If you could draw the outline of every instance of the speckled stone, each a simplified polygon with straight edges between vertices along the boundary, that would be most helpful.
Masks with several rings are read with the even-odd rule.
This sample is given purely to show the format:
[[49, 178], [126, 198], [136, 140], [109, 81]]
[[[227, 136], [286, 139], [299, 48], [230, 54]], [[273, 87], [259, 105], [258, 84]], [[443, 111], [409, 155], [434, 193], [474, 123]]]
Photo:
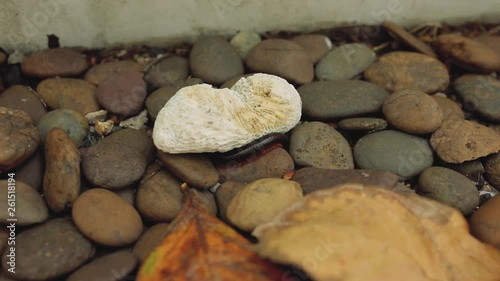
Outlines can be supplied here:
[[370, 48], [364, 44], [358, 43], [352, 43], [350, 44], [345, 44], [335, 48], [319, 61], [315, 68], [315, 75], [318, 80], [341, 80], [350, 79], [365, 71], [377, 58], [375, 52]]
[[444, 91], [448, 86], [450, 78], [446, 66], [437, 59], [419, 53], [409, 52], [401, 52], [399, 51], [386, 54], [380, 57], [378, 61], [372, 64], [364, 73], [365, 79], [385, 89], [389, 92], [392, 92], [409, 89], [414, 89], [422, 91], [426, 93], [435, 93], [439, 91]]
[[294, 128], [290, 139], [290, 153], [296, 164], [311, 167], [333, 169], [350, 169], [354, 168], [353, 156], [348, 142], [339, 132], [325, 123], [317, 122], [309, 122], [298, 125]]
[[187, 79], [189, 75], [189, 63], [188, 59], [174, 55], [174, 56], [160, 58], [154, 62], [146, 69], [146, 73], [144, 79], [150, 88], [158, 88], [178, 82], [183, 81]]
[[25, 86], [19, 85], [14, 85], [6, 90], [0, 94], [0, 107], [5, 107], [13, 109], [20, 110], [24, 111], [29, 114], [32, 119], [34, 124], [36, 125], [42, 116], [47, 113], [46, 108], [34, 92]]
[[423, 170], [429, 167], [433, 164], [433, 152], [430, 147], [427, 140], [422, 138], [397, 131], [391, 130], [385, 130], [367, 135], [358, 140], [353, 150], [356, 163], [360, 168], [365, 169], [388, 171], [398, 175], [400, 179], [408, 179], [420, 174]]
[[341, 80], [337, 81], [319, 81], [306, 84], [297, 89], [301, 97], [303, 105], [303, 113], [312, 118], [319, 120], [343, 118], [348, 118], [380, 111], [384, 100], [389, 95], [385, 90], [375, 85], [368, 82], [355, 80]]
[[427, 197], [451, 206], [457, 209], [465, 215], [469, 215], [479, 204], [479, 192], [473, 182], [463, 175], [450, 169], [434, 166], [428, 168], [423, 171], [419, 178], [418, 187], [418, 193], [425, 197]]
[[21, 64], [21, 69], [24, 74], [30, 76], [34, 76], [44, 78], [59, 76], [63, 77], [72, 76], [76, 76], [85, 71], [88, 67], [88, 63], [82, 54], [67, 48], [56, 48], [54, 49], [49, 49], [36, 52], [25, 58]]
[[233, 77], [244, 74], [244, 68], [242, 60], [234, 47], [227, 41], [221, 38], [213, 36], [205, 36], [197, 39], [190, 52], [189, 61], [190, 68], [193, 75], [200, 78], [204, 81], [211, 84], [219, 85]]
[[492, 77], [484, 75], [465, 74], [454, 81], [454, 87], [458, 95], [463, 101], [464, 109], [471, 112], [475, 112], [492, 122], [500, 122], [500, 81]]
[[277, 148], [249, 163], [243, 165], [238, 161], [230, 162], [222, 166], [217, 167], [219, 175], [219, 182], [232, 181], [244, 182], [246, 183], [263, 178], [281, 178], [285, 172], [290, 171], [294, 169], [294, 163], [292, 158], [286, 150], [282, 148]]
[[359, 117], [361, 118], [349, 118], [341, 120], [338, 124], [338, 128], [342, 130], [355, 131], [366, 131], [364, 130], [373, 131], [377, 131], [385, 129], [387, 127], [387, 123], [384, 119], [378, 118], [365, 118]]
[[245, 60], [247, 66], [251, 71], [271, 74], [279, 76], [287, 80], [292, 83], [301, 84], [308, 83], [312, 81], [314, 77], [314, 71], [313, 64], [309, 55], [301, 46], [291, 41], [282, 39], [269, 39], [261, 42], [251, 49], [248, 53]]
[[84, 140], [88, 133], [89, 127], [87, 119], [80, 113], [76, 111], [69, 109], [57, 109], [51, 111], [43, 116], [39, 121], [37, 125], [37, 128], [40, 134], [40, 138], [42, 142], [45, 142], [46, 137], [51, 129], [55, 128], [59, 128], [65, 131], [73, 141], [77, 145], [81, 144]]
[[83, 264], [93, 256], [95, 251], [92, 243], [85, 238], [77, 229], [69, 219], [53, 219], [32, 228], [23, 231], [16, 236], [16, 273], [11, 273], [7, 272], [7, 256], [3, 256], [2, 263], [3, 269], [7, 276], [15, 278], [17, 280], [30, 280], [37, 281], [50, 280], [71, 272]]

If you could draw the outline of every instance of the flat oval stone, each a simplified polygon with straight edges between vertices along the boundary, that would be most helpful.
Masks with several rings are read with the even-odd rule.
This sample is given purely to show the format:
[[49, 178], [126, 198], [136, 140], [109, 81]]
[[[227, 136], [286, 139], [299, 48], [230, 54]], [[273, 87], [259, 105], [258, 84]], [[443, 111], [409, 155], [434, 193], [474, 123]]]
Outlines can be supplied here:
[[0, 107], [0, 174], [21, 164], [32, 156], [38, 147], [40, 139], [40, 135], [37, 130], [33, 125], [31, 117], [27, 113], [23, 111]]
[[59, 128], [65, 131], [76, 145], [81, 144], [87, 136], [89, 129], [88, 121], [82, 114], [76, 111], [69, 109], [57, 109], [51, 111], [43, 116], [39, 121], [36, 127], [40, 133], [40, 138], [42, 142], [45, 142], [46, 137], [50, 131], [54, 128]]
[[492, 49], [497, 55], [498, 56], [500, 56], [500, 36], [490, 35], [481, 35], [481, 36], [473, 38], [470, 38]]
[[249, 50], [262, 41], [259, 34], [255, 32], [247, 31], [241, 31], [231, 38], [230, 43], [236, 50], [242, 59], [246, 59], [245, 58]]
[[29, 114], [32, 119], [34, 124], [36, 125], [42, 116], [47, 113], [47, 110], [43, 104], [34, 92], [25, 86], [19, 85], [14, 85], [6, 90], [0, 94], [0, 107], [5, 107], [13, 109], [20, 110], [24, 111]]
[[106, 142], [102, 141], [88, 148], [82, 155], [82, 171], [85, 176], [93, 185], [104, 188], [113, 189], [119, 189], [130, 185], [138, 181], [142, 177], [147, 166], [147, 160], [143, 153], [137, 149], [124, 143], [119, 144], [115, 142]]
[[86, 281], [90, 280], [95, 281], [117, 281], [122, 280], [134, 270], [138, 263], [137, 257], [130, 251], [126, 250], [115, 252], [98, 258], [80, 268], [71, 274], [65, 281]]
[[325, 123], [317, 122], [306, 122], [295, 127], [292, 132], [289, 149], [290, 153], [296, 164], [304, 166], [309, 166], [318, 168], [337, 169], [353, 169], [354, 165], [353, 158], [350, 146], [346, 139], [337, 131]]
[[37, 91], [42, 99], [50, 108], [55, 109], [63, 108], [77, 111], [84, 115], [88, 113], [98, 111], [99, 107], [95, 95], [95, 85], [80, 79], [66, 78], [50, 78], [42, 81], [37, 87]]
[[311, 59], [313, 64], [317, 63], [320, 59], [327, 55], [332, 48], [332, 43], [330, 39], [326, 36], [319, 34], [302, 34], [294, 37], [291, 41], [299, 45], [307, 52]]
[[84, 78], [85, 81], [98, 85], [108, 78], [114, 74], [123, 74], [129, 72], [135, 72], [142, 75], [142, 67], [138, 62], [127, 60], [122, 61], [114, 61], [108, 62], [93, 66], [85, 75]]
[[128, 148], [134, 149], [138, 151], [146, 158], [148, 163], [154, 162], [155, 158], [156, 149], [150, 136], [147, 135], [146, 131], [131, 128], [127, 128], [115, 132], [111, 134], [101, 141], [103, 143], [114, 143], [118, 146], [125, 144]]
[[390, 189], [394, 189], [398, 181], [398, 176], [390, 172], [358, 169], [324, 169], [312, 167], [306, 167], [298, 170], [293, 175], [292, 180], [300, 183], [305, 195], [314, 191], [342, 185], [345, 184], [360, 184], [364, 186], [372, 186]]
[[175, 178], [163, 168], [151, 176], [142, 180], [137, 190], [136, 197], [136, 207], [140, 214], [146, 219], [153, 222], [171, 222], [182, 209], [182, 193], [180, 187], [183, 184]]
[[409, 52], [391, 52], [380, 57], [378, 62], [373, 63], [364, 73], [365, 79], [385, 89], [389, 92], [392, 92], [409, 89], [413, 89], [422, 91], [426, 93], [434, 93], [440, 91], [444, 91], [448, 86], [450, 78], [446, 66], [436, 59], [419, 53]]
[[161, 162], [165, 165], [166, 169], [178, 178], [187, 183], [189, 186], [207, 189], [213, 186], [217, 183], [219, 176], [217, 170], [209, 159], [204, 154], [170, 154], [158, 150], [158, 156]]
[[245, 60], [247, 67], [254, 72], [259, 72], [273, 74], [281, 77], [292, 83], [301, 84], [308, 83], [312, 81], [314, 77], [314, 73], [313, 64], [309, 55], [301, 46], [291, 41], [282, 39], [269, 39], [261, 42], [251, 49], [248, 53]]
[[343, 130], [354, 131], [361, 131], [365, 130], [372, 131], [377, 131], [385, 129], [387, 127], [387, 123], [384, 119], [378, 118], [349, 118], [341, 120], [337, 125], [339, 129]]
[[41, 151], [37, 150], [30, 158], [20, 165], [16, 167], [13, 171], [16, 175], [16, 180], [22, 181], [31, 187], [38, 191], [42, 190], [44, 170], [45, 169], [44, 164], [44, 158]]
[[133, 71], [122, 73], [115, 73], [99, 84], [96, 90], [96, 98], [99, 104], [104, 107], [108, 111], [125, 117], [134, 116], [141, 112], [147, 94], [146, 85], [142, 78], [142, 74]]
[[16, 257], [17, 261], [23, 261], [16, 263], [16, 270], [14, 274], [7, 271], [8, 265], [7, 266], [8, 257], [3, 255], [2, 266], [5, 274], [16, 279], [39, 281], [52, 279], [71, 272], [83, 264], [93, 256], [95, 251], [92, 243], [85, 238], [77, 229], [70, 220], [62, 218], [60, 219], [53, 219], [29, 229], [23, 231], [16, 236]]
[[147, 84], [154, 88], [158, 88], [178, 82], [183, 81], [187, 79], [189, 75], [189, 63], [188, 59], [173, 55], [175, 56], [165, 57], [161, 58], [150, 65], [146, 71], [144, 78]]
[[437, 102], [443, 113], [444, 120], [447, 120], [455, 118], [461, 119], [465, 119], [465, 117], [464, 113], [459, 105], [454, 101], [446, 97], [445, 97], [438, 95], [433, 95], [432, 98]]
[[161, 244], [170, 231], [169, 224], [167, 223], [159, 223], [154, 225], [145, 231], [144, 232], [134, 246], [132, 251], [138, 258], [142, 263], [155, 248]]
[[54, 49], [49, 49], [40, 51], [32, 54], [24, 59], [21, 64], [22, 73], [28, 76], [32, 76], [44, 78], [59, 76], [63, 77], [72, 76], [76, 76], [85, 71], [88, 67], [88, 62], [81, 54], [73, 50], [66, 48], [58, 48]]
[[227, 163], [223, 166], [217, 167], [220, 182], [233, 181], [248, 183], [263, 178], [281, 178], [285, 172], [294, 170], [294, 163], [292, 158], [286, 150], [282, 148], [277, 148], [261, 156], [249, 163], [242, 163], [235, 161]]
[[385, 130], [367, 135], [358, 140], [354, 148], [353, 152], [356, 163], [360, 168], [365, 169], [388, 171], [398, 175], [400, 180], [408, 179], [420, 174], [423, 170], [431, 166], [434, 160], [433, 153], [426, 139], [393, 130]]
[[490, 244], [494, 246], [498, 249], [500, 249], [500, 233], [499, 229], [500, 223], [500, 216], [498, 215], [500, 212], [500, 196], [497, 195], [492, 198], [483, 204], [477, 211], [473, 213], [469, 221], [470, 230], [472, 235], [473, 235], [482, 242]]
[[253, 182], [246, 185], [231, 201], [227, 210], [227, 215], [230, 222], [237, 227], [242, 230], [250, 232], [256, 227], [261, 224], [269, 221], [275, 216], [279, 214], [282, 210], [303, 198], [303, 192], [299, 183], [290, 180], [265, 178]]
[[434, 43], [437, 50], [440, 53], [445, 57], [458, 66], [468, 71], [488, 73], [491, 72], [500, 71], [500, 56], [492, 49], [474, 40], [455, 34], [442, 34], [436, 38]]
[[68, 210], [79, 195], [80, 189], [80, 157], [78, 149], [76, 145], [62, 129], [54, 128], [49, 133], [46, 140], [45, 149], [45, 170], [43, 186], [44, 197], [49, 208], [54, 212], [62, 212]]
[[124, 200], [112, 192], [101, 188], [95, 188], [82, 193], [75, 202], [72, 209], [72, 217], [79, 230], [87, 237], [93, 241], [102, 245], [115, 247], [130, 244], [136, 241], [142, 233], [143, 227], [142, 221], [140, 216], [134, 208]]
[[[11, 182], [11, 187], [15, 186], [15, 211], [16, 225], [23, 226], [44, 222], [48, 217], [48, 210], [43, 199], [37, 191], [23, 182], [18, 180]], [[8, 197], [9, 184], [8, 180], [0, 180], [0, 193], [3, 197], [0, 197], [0, 222], [3, 224], [8, 225], [9, 213], [8, 206], [9, 208]], [[13, 178], [17, 180], [17, 177]]]
[[244, 68], [243, 63], [235, 48], [228, 42], [222, 38], [211, 36], [205, 36], [200, 38], [194, 43], [189, 56], [189, 64], [193, 75], [200, 78], [204, 81], [208, 83], [219, 85], [233, 77], [244, 74]]
[[349, 44], [345, 44], [335, 48], [331, 51], [319, 61], [315, 68], [315, 75], [318, 80], [344, 80], [353, 78], [367, 69], [377, 58], [375, 52], [370, 48], [364, 44], [358, 43], [353, 43]]
[[500, 151], [500, 136], [490, 128], [471, 121], [456, 119], [444, 122], [432, 135], [430, 141], [433, 148], [442, 160], [449, 163], [461, 163], [465, 161], [472, 160]]
[[418, 90], [413, 90], [409, 89], [407, 90], [399, 91], [395, 92], [386, 98], [382, 107], [384, 115], [387, 121], [393, 126], [404, 132], [418, 134], [424, 134], [433, 132], [440, 126], [443, 121], [444, 117], [443, 113], [437, 102], [431, 97], [425, 93]]
[[385, 29], [394, 37], [402, 41], [412, 48], [419, 52], [434, 58], [437, 58], [437, 54], [434, 51], [430, 46], [419, 39], [411, 33], [407, 31], [403, 28], [392, 22], [386, 21], [382, 23], [382, 24]]
[[418, 193], [425, 197], [427, 197], [451, 206], [457, 209], [465, 215], [469, 215], [479, 204], [479, 192], [473, 182], [463, 175], [450, 169], [442, 167], [434, 166], [426, 169], [420, 175], [418, 183]]
[[352, 117], [376, 112], [380, 111], [382, 104], [388, 93], [383, 89], [368, 82], [356, 80], [342, 80], [338, 81], [320, 81], [307, 84], [297, 88], [302, 100], [303, 113], [308, 116], [320, 120]]
[[487, 157], [484, 166], [486, 175], [488, 182], [498, 189], [500, 188], [500, 153], [496, 153]]
[[458, 95], [464, 101], [464, 109], [471, 112], [475, 112], [492, 122], [500, 122], [500, 81], [492, 77], [484, 75], [465, 74], [454, 81], [454, 87]]

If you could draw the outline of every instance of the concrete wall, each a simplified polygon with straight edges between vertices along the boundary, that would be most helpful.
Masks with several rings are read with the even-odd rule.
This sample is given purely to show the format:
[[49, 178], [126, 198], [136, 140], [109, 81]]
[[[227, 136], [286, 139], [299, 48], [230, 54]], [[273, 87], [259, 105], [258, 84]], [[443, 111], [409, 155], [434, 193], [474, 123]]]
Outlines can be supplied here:
[[253, 30], [258, 32], [280, 30], [289, 30], [298, 31], [329, 27], [352, 23], [378, 24], [386, 18], [407, 26], [423, 22], [444, 20], [455, 23], [471, 20], [479, 20], [500, 22], [500, 0], [456, 0], [452, 1], [440, 0], [38, 0], [0, 0], [0, 46], [10, 51], [17, 48], [25, 52], [47, 47], [47, 34], [56, 34], [59, 38], [62, 46], [100, 47], [125, 43], [146, 43], [150, 45], [163, 45], [193, 39], [197, 34], [216, 33], [230, 35], [239, 30]]

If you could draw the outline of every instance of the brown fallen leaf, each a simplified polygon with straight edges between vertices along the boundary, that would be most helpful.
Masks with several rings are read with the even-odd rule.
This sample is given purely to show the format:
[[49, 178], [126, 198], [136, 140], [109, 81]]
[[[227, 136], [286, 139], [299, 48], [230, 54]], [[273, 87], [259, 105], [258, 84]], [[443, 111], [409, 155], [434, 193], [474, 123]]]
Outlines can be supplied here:
[[365, 187], [361, 185], [347, 184], [343, 186], [321, 190], [309, 194], [305, 198], [286, 209], [271, 222], [258, 226], [253, 233], [259, 240], [256, 249], [259, 254], [276, 262], [294, 265], [300, 268], [315, 280], [367, 281], [372, 280], [398, 281], [403, 280], [444, 280], [463, 281], [480, 280], [485, 281], [500, 280], [500, 252], [492, 246], [481, 243], [469, 234], [467, 223], [461, 214], [452, 208], [420, 196], [397, 193], [381, 188]]
[[251, 244], [244, 237], [215, 217], [209, 214], [196, 191], [183, 184], [184, 203], [182, 211], [171, 224], [169, 233], [161, 245], [152, 252], [141, 266], [136, 280], [140, 281], [167, 280], [241, 280], [280, 280], [285, 274], [280, 267], [260, 257], [248, 249]]

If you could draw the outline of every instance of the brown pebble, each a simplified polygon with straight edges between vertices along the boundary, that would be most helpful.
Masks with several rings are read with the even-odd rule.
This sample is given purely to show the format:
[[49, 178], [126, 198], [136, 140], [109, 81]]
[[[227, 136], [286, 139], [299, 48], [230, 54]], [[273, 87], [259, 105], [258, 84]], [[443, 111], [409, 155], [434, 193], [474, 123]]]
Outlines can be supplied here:
[[302, 47], [292, 41], [281, 39], [269, 39], [260, 42], [249, 51], [246, 57], [246, 64], [251, 71], [273, 74], [281, 77], [292, 83], [302, 84], [311, 82], [314, 77], [314, 71], [313, 64], [309, 55]]
[[500, 151], [500, 136], [490, 128], [471, 121], [455, 119], [445, 121], [432, 135], [430, 141], [432, 147], [443, 161], [450, 163], [461, 163], [465, 161], [472, 160]]
[[86, 239], [77, 229], [69, 219], [61, 218], [50, 220], [40, 225], [24, 230], [16, 236], [16, 269], [15, 273], [8, 272], [7, 256], [3, 256], [2, 265], [4, 271], [8, 277], [12, 277], [18, 280], [28, 280], [37, 281], [52, 280], [55, 278], [60, 277], [73, 271], [90, 259], [94, 255], [95, 249], [91, 242]]
[[490, 48], [474, 40], [455, 34], [445, 34], [438, 36], [434, 43], [438, 52], [440, 53], [456, 65], [468, 71], [488, 73], [491, 72], [500, 71], [500, 56]]
[[76, 145], [62, 129], [54, 128], [48, 133], [45, 145], [45, 170], [43, 186], [44, 197], [49, 208], [54, 212], [62, 212], [68, 210], [79, 195], [80, 189], [80, 156]]
[[134, 61], [126, 60], [122, 61], [114, 61], [108, 62], [93, 66], [85, 75], [84, 79], [88, 82], [98, 85], [108, 78], [114, 74], [122, 74], [130, 71], [140, 73], [138, 74], [142, 75], [142, 66], [138, 63]]
[[490, 35], [483, 35], [481, 36], [470, 39], [472, 39], [492, 49], [497, 55], [498, 56], [500, 56], [500, 36]]
[[38, 131], [34, 126], [31, 117], [26, 112], [18, 110], [14, 110], [0, 106], [0, 174], [21, 164], [32, 156], [37, 149], [40, 139], [40, 135]]
[[98, 258], [80, 268], [71, 274], [65, 281], [115, 281], [122, 280], [130, 274], [134, 270], [138, 263], [137, 257], [130, 251], [126, 250], [122, 250]]
[[444, 118], [443, 113], [437, 102], [431, 97], [422, 91], [407, 89], [409, 90], [398, 91], [387, 97], [383, 104], [382, 109], [386, 120], [392, 125], [402, 131], [415, 134], [424, 134], [433, 132], [440, 126]]
[[226, 165], [217, 167], [220, 178], [220, 182], [230, 181], [247, 182], [251, 182], [263, 178], [281, 178], [284, 172], [294, 170], [294, 163], [292, 158], [288, 152], [282, 148], [277, 148], [256, 159], [248, 163], [244, 162], [243, 163], [235, 161], [234, 162], [226, 163]]
[[18, 85], [14, 85], [6, 90], [0, 94], [0, 107], [5, 107], [13, 109], [20, 110], [24, 111], [30, 115], [33, 120], [33, 123], [36, 125], [38, 121], [43, 115], [47, 113], [47, 110], [44, 105], [34, 91], [30, 90], [27, 86]]
[[168, 57], [164, 57], [157, 60], [149, 66], [146, 72], [144, 79], [147, 83], [155, 88], [157, 88], [172, 84], [179, 81], [183, 81], [188, 78], [189, 74], [189, 63], [188, 59], [182, 57], [176, 56], [172, 56]]
[[81, 194], [75, 202], [72, 209], [72, 216], [75, 223], [79, 230], [87, 237], [93, 241], [102, 245], [109, 246], [121, 246], [130, 244], [137, 240], [142, 233], [143, 227], [141, 218], [135, 209], [124, 200], [112, 192], [105, 189], [95, 188]]
[[490, 244], [494, 246], [498, 249], [500, 249], [500, 196], [497, 195], [492, 198], [482, 205], [471, 217], [469, 222], [471, 234], [483, 242]]
[[345, 184], [361, 184], [365, 186], [370, 186], [381, 187], [389, 189], [393, 189], [398, 180], [398, 176], [390, 172], [358, 169], [323, 169], [311, 167], [305, 167], [296, 171], [292, 178], [293, 181], [299, 182], [305, 194], [307, 194], [317, 190], [338, 186]]
[[233, 198], [245, 185], [244, 183], [233, 181], [226, 181], [218, 188], [215, 194], [216, 201], [219, 212], [219, 217], [225, 221], [229, 222], [227, 215], [227, 208]]
[[205, 155], [199, 154], [171, 154], [158, 150], [157, 153], [160, 160], [165, 166], [167, 170], [190, 186], [205, 189], [207, 189], [213, 186], [217, 183], [219, 176], [216, 169], [212, 163]]
[[168, 223], [158, 223], [146, 230], [141, 236], [134, 246], [132, 251], [138, 258], [142, 263], [154, 249], [162, 243], [164, 239], [168, 234], [170, 230]]
[[140, 214], [146, 219], [153, 222], [171, 222], [182, 209], [182, 193], [180, 188], [182, 183], [176, 179], [164, 169], [161, 169], [151, 176], [144, 179], [140, 184], [137, 190], [136, 201], [136, 207]]
[[54, 49], [49, 49], [40, 51], [32, 54], [24, 59], [21, 64], [21, 69], [24, 74], [28, 76], [34, 76], [44, 78], [59, 76], [63, 77], [72, 76], [76, 76], [85, 71], [88, 67], [88, 63], [84, 57], [79, 53], [73, 50], [66, 48], [58, 48]]
[[16, 167], [13, 171], [16, 175], [16, 180], [22, 181], [38, 191], [41, 191], [43, 184], [43, 179], [45, 167], [44, 166], [44, 158], [41, 151], [37, 150], [31, 157], [22, 164]]
[[307, 52], [310, 57], [313, 64], [317, 62], [327, 54], [332, 48], [332, 43], [330, 39], [326, 36], [319, 34], [302, 34], [304, 35], [299, 35], [293, 38], [291, 41], [299, 45]]
[[496, 153], [487, 157], [484, 166], [486, 174], [487, 179], [489, 183], [498, 189], [500, 189], [500, 153]]
[[91, 112], [99, 111], [99, 107], [95, 95], [95, 85], [80, 79], [66, 78], [51, 78], [42, 81], [37, 87], [37, 91], [42, 99], [50, 108], [55, 109], [63, 108], [75, 110], [85, 115]]
[[371, 131], [374, 130], [376, 131], [385, 129], [387, 127], [387, 123], [384, 119], [378, 118], [348, 118], [342, 120], [337, 124], [339, 129], [352, 131], [367, 130]]
[[455, 102], [449, 98], [438, 95], [433, 95], [432, 98], [437, 102], [443, 113], [444, 120], [446, 120], [456, 118], [461, 119], [465, 119], [465, 116], [463, 111], [459, 105]]
[[[43, 222], [48, 218], [48, 210], [42, 197], [35, 189], [14, 177], [15, 182], [10, 182], [10, 187], [15, 187], [15, 211], [16, 225], [21, 226], [25, 226]], [[10, 223], [6, 220], [12, 217], [9, 216], [10, 210], [7, 208], [9, 207], [8, 196], [9, 184], [8, 180], [0, 180], [0, 223], [7, 224]]]
[[386, 54], [380, 57], [378, 62], [373, 63], [364, 73], [365, 79], [391, 92], [399, 91], [409, 89], [414, 89], [422, 91], [429, 94], [445, 90], [448, 86], [450, 78], [446, 66], [436, 59], [419, 53], [398, 51]]

